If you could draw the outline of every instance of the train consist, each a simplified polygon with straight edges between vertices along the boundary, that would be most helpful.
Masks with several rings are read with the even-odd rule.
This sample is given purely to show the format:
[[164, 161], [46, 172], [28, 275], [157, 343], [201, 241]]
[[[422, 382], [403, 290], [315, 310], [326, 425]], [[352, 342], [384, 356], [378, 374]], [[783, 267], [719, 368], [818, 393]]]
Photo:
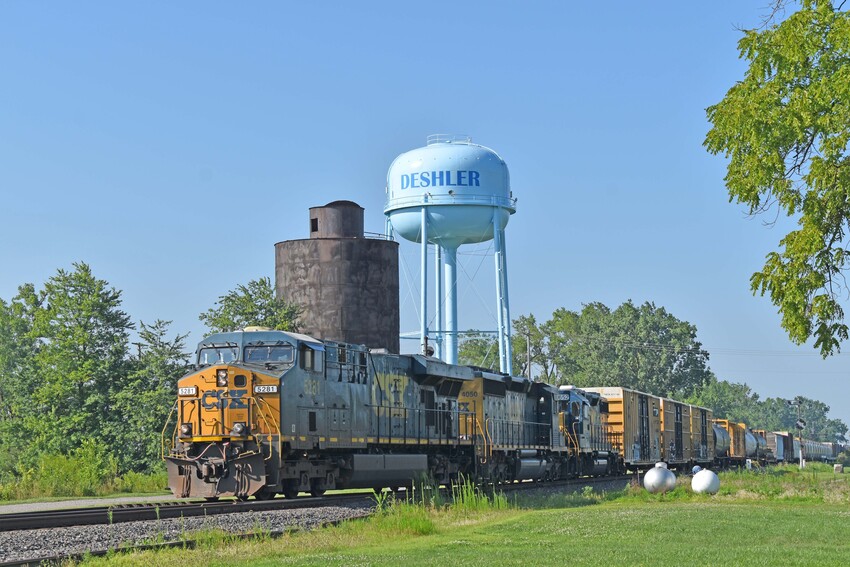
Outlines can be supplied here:
[[[743, 464], [744, 460], [783, 461], [799, 456], [799, 444], [786, 434], [753, 432], [741, 424], [714, 419], [712, 410], [623, 388], [587, 388], [559, 387], [469, 366], [450, 365], [431, 357], [370, 351], [364, 346], [316, 339], [296, 333], [250, 328], [243, 331], [216, 334], [203, 339], [196, 350], [196, 369], [179, 380], [176, 405], [163, 436], [163, 451], [174, 496], [214, 499], [224, 496], [270, 498], [279, 493], [291, 498], [304, 491], [319, 496], [329, 489], [399, 487], [426, 476], [445, 484], [462, 476], [496, 484], [525, 480], [553, 480], [585, 475], [607, 475], [648, 468], [663, 460], [670, 468]], [[833, 451], [825, 444], [804, 445], [804, 456], [811, 458]]]

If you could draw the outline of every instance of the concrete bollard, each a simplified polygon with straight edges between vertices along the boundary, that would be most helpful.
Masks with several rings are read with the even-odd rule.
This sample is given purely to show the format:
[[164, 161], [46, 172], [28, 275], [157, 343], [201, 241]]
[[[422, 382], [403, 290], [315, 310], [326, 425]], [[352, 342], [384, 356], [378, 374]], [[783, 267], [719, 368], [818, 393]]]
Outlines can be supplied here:
[[839, 474], [844, 472], [844, 468], [843, 464], [834, 464], [834, 473], [839, 473]]

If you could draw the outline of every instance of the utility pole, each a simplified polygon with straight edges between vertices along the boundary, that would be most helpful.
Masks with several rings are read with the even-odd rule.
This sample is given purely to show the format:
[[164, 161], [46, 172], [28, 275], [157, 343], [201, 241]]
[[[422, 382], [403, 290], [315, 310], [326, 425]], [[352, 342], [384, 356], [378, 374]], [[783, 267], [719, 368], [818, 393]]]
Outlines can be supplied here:
[[804, 446], [802, 436], [802, 431], [805, 427], [806, 423], [801, 416], [801, 411], [803, 403], [803, 400], [801, 396], [797, 396], [792, 400], [787, 400], [787, 403], [791, 406], [796, 407], [797, 418], [795, 426], [798, 431], [798, 441], [800, 449], [799, 458], [799, 467], [801, 471], [804, 466]]
[[530, 340], [530, 332], [526, 331], [525, 335], [527, 340], [527, 378], [531, 381], [531, 356], [530, 347], [531, 349]]

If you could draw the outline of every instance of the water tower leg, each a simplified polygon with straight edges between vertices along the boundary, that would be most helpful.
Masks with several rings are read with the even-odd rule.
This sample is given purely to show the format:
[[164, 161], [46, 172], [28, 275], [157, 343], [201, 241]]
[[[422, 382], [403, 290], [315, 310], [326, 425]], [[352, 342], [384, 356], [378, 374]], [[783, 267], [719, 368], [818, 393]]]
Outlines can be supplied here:
[[501, 245], [502, 273], [501, 271], [503, 293], [502, 293], [505, 322], [506, 366], [505, 372], [512, 375], [512, 344], [511, 340], [512, 334], [512, 324], [510, 310], [508, 283], [507, 258], [506, 253], [506, 243], [504, 230], [498, 230], [501, 234], [500, 241]]
[[502, 231], [498, 229], [497, 215], [498, 209], [494, 213], [494, 254], [496, 285], [497, 313], [497, 332], [499, 355], [500, 371], [505, 373], [507, 368], [506, 355], [504, 315], [504, 301], [502, 281], [502, 248], [501, 243], [503, 235]]
[[427, 214], [427, 208], [423, 207], [421, 213], [421, 266], [420, 270], [421, 274], [420, 290], [421, 290], [420, 307], [421, 327], [420, 325], [421, 345], [421, 353], [426, 355], [428, 330], [427, 325], [427, 269], [428, 247]]
[[456, 364], [458, 359], [457, 324], [457, 297], [456, 293], [457, 285], [457, 248], [451, 247], [443, 247], [444, 260], [446, 297], [445, 338], [446, 351], [445, 354], [445, 362], [452, 364]]
[[444, 359], [443, 346], [443, 318], [442, 314], [443, 304], [443, 269], [442, 248], [440, 244], [435, 244], [435, 275], [434, 279], [435, 285], [435, 295], [436, 299], [435, 306], [435, 324], [434, 328], [435, 340], [435, 356], [440, 359]]

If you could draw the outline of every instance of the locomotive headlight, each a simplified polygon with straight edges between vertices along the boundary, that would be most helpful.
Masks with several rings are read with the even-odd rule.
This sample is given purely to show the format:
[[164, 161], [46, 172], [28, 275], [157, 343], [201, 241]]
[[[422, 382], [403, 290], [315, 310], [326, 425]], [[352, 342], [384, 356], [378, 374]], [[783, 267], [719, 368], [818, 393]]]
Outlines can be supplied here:
[[226, 387], [228, 380], [228, 373], [226, 369], [219, 369], [216, 373], [216, 380], [217, 386], [222, 387]]
[[244, 435], [247, 429], [245, 422], [235, 422], [232, 429], [232, 434], [238, 436]]
[[180, 427], [180, 436], [182, 437], [186, 437], [191, 436], [192, 432], [192, 425], [189, 423], [183, 423]]

